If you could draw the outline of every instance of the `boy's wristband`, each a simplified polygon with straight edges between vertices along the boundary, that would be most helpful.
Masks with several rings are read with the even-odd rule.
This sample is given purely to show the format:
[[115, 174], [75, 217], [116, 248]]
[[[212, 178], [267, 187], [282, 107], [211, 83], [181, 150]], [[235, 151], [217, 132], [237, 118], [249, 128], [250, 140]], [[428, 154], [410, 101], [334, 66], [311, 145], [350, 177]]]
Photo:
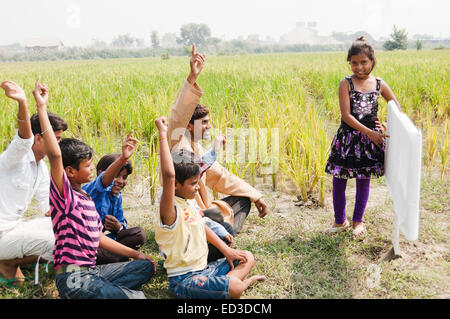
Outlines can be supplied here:
[[40, 135], [43, 137], [46, 132], [48, 131], [53, 127], [49, 126], [48, 128], [43, 131], [42, 131]]

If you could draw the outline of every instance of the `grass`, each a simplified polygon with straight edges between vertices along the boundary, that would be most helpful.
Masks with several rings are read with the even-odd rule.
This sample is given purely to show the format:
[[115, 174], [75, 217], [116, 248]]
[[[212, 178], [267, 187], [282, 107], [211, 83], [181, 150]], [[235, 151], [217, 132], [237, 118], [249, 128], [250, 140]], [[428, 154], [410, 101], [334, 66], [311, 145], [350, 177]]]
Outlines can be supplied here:
[[[259, 218], [254, 206], [244, 225], [242, 232], [236, 236], [236, 248], [250, 250], [255, 255], [255, 266], [250, 274], [264, 274], [269, 278], [265, 283], [256, 285], [245, 292], [243, 298], [260, 299], [308, 299], [325, 298], [330, 299], [369, 298], [448, 298], [450, 289], [448, 268], [450, 259], [448, 248], [449, 243], [448, 207], [439, 213], [429, 208], [430, 197], [425, 196], [421, 202], [420, 239], [412, 243], [401, 238], [400, 245], [403, 258], [389, 259], [393, 226], [393, 209], [391, 201], [386, 200], [387, 192], [385, 184], [373, 183], [371, 190], [371, 195], [364, 219], [369, 233], [364, 238], [355, 240], [349, 231], [331, 237], [324, 232], [332, 222], [332, 206], [329, 189], [325, 192], [325, 207], [306, 208], [293, 205], [294, 196], [272, 191], [269, 182], [262, 189], [272, 213], [263, 219]], [[157, 206], [151, 204], [148, 185], [142, 185], [145, 181], [136, 176], [124, 194], [125, 213], [130, 225], [138, 225], [146, 229], [147, 239], [142, 251], [159, 259], [158, 248], [154, 239], [154, 225]], [[22, 287], [11, 289], [0, 287], [0, 298], [57, 298], [58, 294], [54, 282], [53, 271], [46, 273], [41, 265], [40, 282], [36, 287], [31, 281]], [[171, 298], [165, 273], [161, 270], [142, 290], [149, 299]], [[437, 168], [433, 171], [424, 173], [422, 186], [423, 194], [435, 193], [435, 183], [440, 183], [440, 174]], [[378, 267], [380, 275], [378, 284], [369, 287], [368, 281], [372, 278], [372, 267]], [[351, 218], [354, 186], [349, 182], [348, 218]], [[24, 274], [33, 280], [34, 269], [26, 269]], [[444, 189], [437, 196], [444, 196]], [[444, 186], [449, 187], [448, 179]]]

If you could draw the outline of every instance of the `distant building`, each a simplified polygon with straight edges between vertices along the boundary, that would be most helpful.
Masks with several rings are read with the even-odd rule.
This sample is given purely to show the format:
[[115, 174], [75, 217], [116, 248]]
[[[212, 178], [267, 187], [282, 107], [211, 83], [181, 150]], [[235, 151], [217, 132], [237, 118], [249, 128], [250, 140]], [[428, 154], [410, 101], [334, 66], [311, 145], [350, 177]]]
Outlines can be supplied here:
[[38, 52], [38, 53], [46, 51], [58, 51], [62, 50], [64, 46], [61, 40], [60, 40], [56, 38], [28, 38], [30, 39], [25, 39], [23, 46], [27, 52]]
[[342, 44], [342, 42], [338, 41], [332, 37], [328, 36], [320, 36], [316, 30], [317, 22], [313, 21], [306, 22], [297, 22], [295, 29], [287, 33], [283, 34], [280, 38], [280, 44], [287, 45], [303, 44], [316, 45], [335, 45]]

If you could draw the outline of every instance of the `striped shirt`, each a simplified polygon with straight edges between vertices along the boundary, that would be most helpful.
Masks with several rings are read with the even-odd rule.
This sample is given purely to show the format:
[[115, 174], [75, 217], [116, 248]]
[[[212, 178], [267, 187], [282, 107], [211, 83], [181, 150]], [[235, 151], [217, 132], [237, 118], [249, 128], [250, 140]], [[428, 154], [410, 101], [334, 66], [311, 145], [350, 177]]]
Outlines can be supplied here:
[[55, 237], [55, 246], [53, 251], [54, 265], [55, 270], [64, 265], [74, 264], [79, 266], [94, 267], [96, 264], [96, 258], [102, 227], [101, 221], [95, 207], [95, 204], [89, 196], [78, 192], [72, 188], [65, 172], [63, 173], [63, 196], [61, 196], [52, 178], [51, 180], [50, 191], [50, 201], [52, 224]]

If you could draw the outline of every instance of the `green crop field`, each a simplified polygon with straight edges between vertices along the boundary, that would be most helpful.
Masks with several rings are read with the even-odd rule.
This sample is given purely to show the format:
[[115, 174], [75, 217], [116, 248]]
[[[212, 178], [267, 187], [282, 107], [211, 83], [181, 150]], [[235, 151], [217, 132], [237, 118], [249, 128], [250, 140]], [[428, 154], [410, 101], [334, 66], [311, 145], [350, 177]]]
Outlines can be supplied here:
[[[238, 160], [226, 151], [221, 160], [229, 170], [244, 178], [257, 188], [261, 187], [270, 200], [272, 215], [260, 220], [253, 211], [236, 241], [238, 248], [251, 250], [257, 259], [254, 272], [264, 273], [269, 279], [267, 283], [256, 286], [245, 293], [244, 298], [338, 298], [367, 297], [371, 298], [448, 297], [448, 245], [449, 182], [448, 177], [450, 50], [378, 52], [374, 75], [382, 78], [389, 84], [405, 112], [423, 132], [423, 165], [420, 244], [447, 248], [436, 252], [435, 264], [424, 259], [417, 261], [418, 268], [408, 268], [408, 258], [386, 262], [380, 256], [389, 251], [393, 209], [382, 177], [373, 187], [384, 195], [367, 211], [368, 235], [363, 241], [353, 241], [348, 234], [329, 237], [322, 232], [332, 221], [332, 206], [330, 202], [331, 179], [323, 172], [332, 138], [339, 124], [338, 84], [343, 77], [351, 72], [344, 53], [322, 53], [208, 57], [198, 83], [204, 92], [200, 102], [211, 109], [212, 126], [223, 133], [230, 128], [249, 131], [246, 146], [257, 140], [260, 146], [251, 162], [249, 151], [244, 160]], [[95, 162], [104, 154], [120, 151], [120, 141], [132, 128], [141, 144], [133, 159], [135, 171], [124, 195], [124, 204], [134, 215], [128, 219], [145, 226], [149, 241], [143, 249], [158, 258], [152, 223], [158, 185], [158, 143], [154, 120], [161, 115], [167, 116], [189, 71], [188, 57], [164, 60], [159, 58], [19, 63], [0, 63], [0, 79], [14, 81], [26, 89], [31, 113], [36, 111], [31, 92], [38, 74], [50, 90], [49, 110], [58, 114], [68, 122], [69, 128], [63, 137], [77, 137], [95, 149]], [[16, 289], [0, 287], [0, 298], [52, 298], [58, 295], [49, 274], [37, 287], [31, 283]], [[16, 129], [17, 104], [2, 95], [0, 99], [0, 152], [6, 148]], [[162, 273], [143, 290], [149, 298], [169, 298], [166, 277]], [[369, 263], [378, 263], [383, 269], [379, 288], [370, 289], [365, 286], [365, 270]], [[300, 208], [288, 203], [281, 210], [277, 205], [283, 195], [306, 202], [312, 198], [316, 206]], [[380, 119], [386, 119], [386, 102], [380, 98]], [[413, 245], [404, 241], [404, 248], [415, 256]], [[234, 136], [227, 140], [227, 148], [234, 147]], [[136, 196], [146, 204], [136, 207]], [[260, 147], [265, 137], [268, 148]], [[133, 187], [144, 190], [138, 195]], [[268, 136], [260, 136], [265, 128]]]

